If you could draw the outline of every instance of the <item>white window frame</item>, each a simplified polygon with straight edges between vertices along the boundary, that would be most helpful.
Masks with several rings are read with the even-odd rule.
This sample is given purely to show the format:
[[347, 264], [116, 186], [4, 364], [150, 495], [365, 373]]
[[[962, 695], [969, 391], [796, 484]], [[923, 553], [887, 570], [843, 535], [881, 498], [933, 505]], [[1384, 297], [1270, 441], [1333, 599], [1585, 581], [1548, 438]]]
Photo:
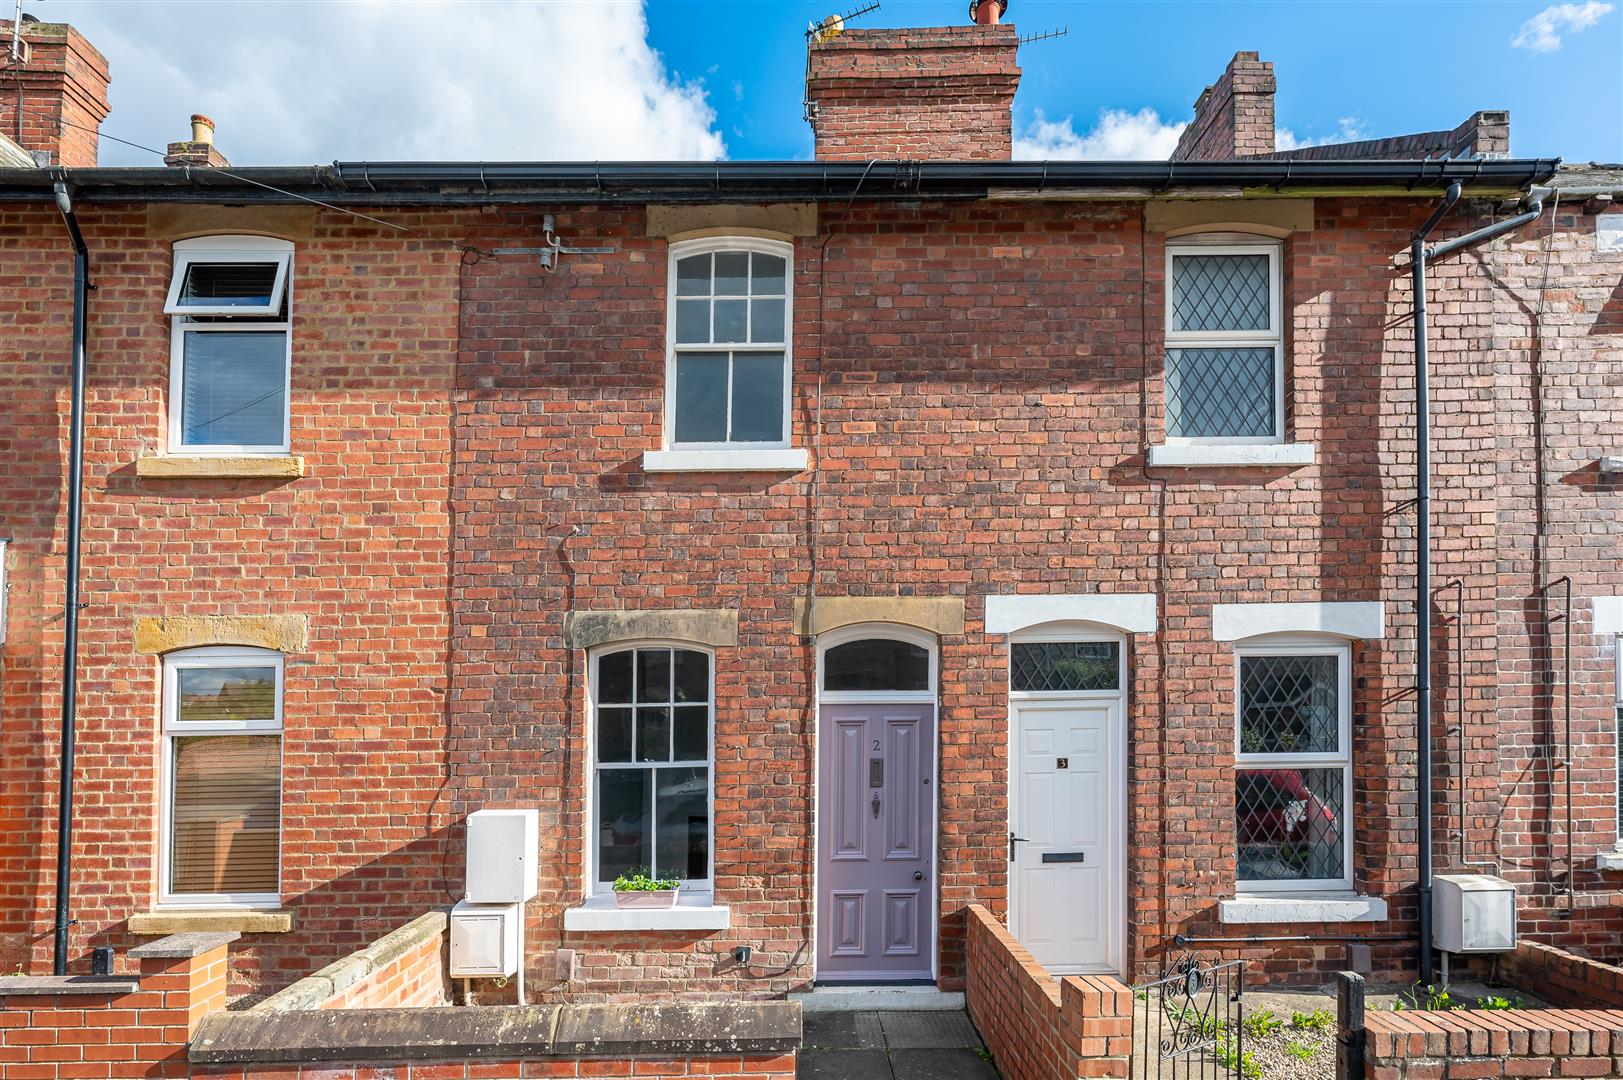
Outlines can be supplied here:
[[[282, 790], [283, 743], [284, 655], [273, 650], [241, 647], [202, 647], [167, 653], [163, 659], [159, 777], [160, 803], [159, 828], [159, 906], [190, 908], [263, 908], [281, 905], [281, 847], [284, 801], [278, 797], [277, 891], [273, 893], [174, 893], [171, 888], [171, 853], [174, 813], [172, 776], [175, 738], [181, 737], [242, 734], [278, 735], [278, 791]], [[273, 668], [275, 677], [274, 718], [270, 720], [223, 721], [208, 723], [178, 721], [178, 672], [189, 669], [246, 666]]]
[[[1319, 892], [1351, 893], [1353, 886], [1352, 858], [1356, 835], [1353, 817], [1353, 799], [1351, 699], [1351, 643], [1307, 636], [1278, 635], [1235, 644], [1234, 651], [1234, 744], [1235, 772], [1250, 769], [1343, 769], [1343, 788], [1339, 822], [1342, 843], [1343, 869], [1341, 878], [1289, 881], [1248, 881], [1235, 877], [1237, 895], [1274, 895]], [[1334, 753], [1270, 754], [1249, 754], [1241, 751], [1242, 681], [1242, 658], [1250, 656], [1334, 656], [1338, 663], [1338, 751]], [[1239, 808], [1236, 803], [1234, 824], [1236, 843]]]
[[[791, 448], [792, 428], [791, 406], [793, 385], [794, 294], [795, 252], [791, 243], [754, 237], [716, 237], [677, 242], [669, 245], [667, 264], [667, 308], [663, 446], [666, 451], [741, 451]], [[757, 252], [785, 259], [784, 312], [784, 339], [782, 343], [678, 344], [676, 340], [677, 296], [677, 262], [693, 255], [732, 251]], [[757, 442], [678, 442], [675, 436], [677, 355], [679, 351], [693, 352], [768, 353], [782, 352], [784, 357], [782, 436], [779, 440]], [[729, 361], [727, 394], [728, 424], [730, 428], [732, 366]]]
[[[247, 235], [241, 236], [208, 236], [174, 243], [174, 268], [164, 312], [172, 316], [169, 386], [169, 454], [206, 456], [286, 454], [290, 451], [292, 298], [290, 287], [294, 247], [291, 242], [268, 237]], [[281, 333], [284, 343], [284, 402], [281, 440], [272, 444], [185, 444], [184, 439], [184, 347], [187, 333], [246, 332]], [[259, 307], [178, 307], [177, 301], [187, 268], [194, 262], [275, 262], [280, 267], [273, 290], [275, 304], [268, 311]], [[193, 322], [193, 316], [231, 317], [229, 322]], [[277, 318], [285, 298], [288, 317]]]
[[[713, 894], [716, 862], [715, 838], [716, 776], [715, 760], [717, 667], [715, 649], [697, 643], [659, 639], [640, 639], [628, 641], [619, 641], [597, 647], [589, 655], [587, 693], [590, 770], [586, 787], [586, 860], [584, 875], [588, 896], [612, 896], [612, 881], [597, 881], [599, 830], [597, 826], [598, 774], [600, 769], [642, 769], [707, 767], [709, 780], [708, 851], [708, 876], [703, 880], [683, 879], [681, 888], [683, 897], [691, 899], [697, 894], [708, 896]], [[706, 760], [695, 759], [665, 762], [599, 762], [597, 750], [599, 663], [602, 657], [642, 649], [667, 649], [703, 653], [709, 658], [709, 694], [706, 702], [709, 712]], [[650, 805], [651, 824], [650, 845], [657, 843], [657, 822], [652, 821], [653, 809]], [[700, 702], [684, 702], [689, 707]]]
[[1615, 688], [1614, 715], [1614, 780], [1618, 789], [1614, 799], [1617, 810], [1617, 838], [1615, 850], [1623, 852], [1623, 634], [1615, 639], [1614, 648]]
[[[1285, 398], [1282, 277], [1283, 245], [1240, 234], [1210, 234], [1199, 238], [1186, 238], [1166, 245], [1164, 272], [1164, 351], [1191, 348], [1272, 348], [1274, 355], [1274, 429], [1271, 436], [1172, 436], [1164, 430], [1167, 408], [1163, 410], [1164, 444], [1169, 446], [1220, 445], [1272, 445], [1285, 443]], [[1175, 257], [1192, 255], [1267, 255], [1269, 262], [1270, 325], [1263, 331], [1189, 331], [1173, 329], [1172, 289]], [[1163, 378], [1163, 401], [1170, 398]]]

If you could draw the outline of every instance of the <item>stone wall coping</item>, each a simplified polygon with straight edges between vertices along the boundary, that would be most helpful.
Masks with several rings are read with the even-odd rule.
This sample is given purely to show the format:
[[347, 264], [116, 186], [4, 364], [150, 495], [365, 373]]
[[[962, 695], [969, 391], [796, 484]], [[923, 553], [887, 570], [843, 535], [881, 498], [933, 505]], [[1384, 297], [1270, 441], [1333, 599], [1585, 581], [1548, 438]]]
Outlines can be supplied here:
[[286, 1012], [219, 1012], [204, 1019], [188, 1049], [192, 1064], [442, 1061], [534, 1057], [606, 1057], [702, 1055], [776, 1055], [798, 1051], [802, 1037], [800, 1004], [773, 1000], [717, 1003], [531, 1006], [456, 1006], [404, 1009], [335, 1009]]
[[253, 1013], [282, 1013], [316, 1009], [344, 990], [427, 941], [444, 938], [448, 924], [448, 910], [441, 908], [428, 912], [397, 928], [360, 950], [342, 958], [295, 982], [260, 1002], [247, 1011]]
[[137, 992], [141, 986], [138, 978], [123, 976], [44, 976], [0, 975], [0, 1002], [13, 997], [34, 996], [102, 995], [123, 995]]
[[240, 938], [240, 932], [233, 930], [197, 931], [177, 933], [130, 949], [127, 954], [134, 959], [187, 958], [196, 957], [226, 946]]

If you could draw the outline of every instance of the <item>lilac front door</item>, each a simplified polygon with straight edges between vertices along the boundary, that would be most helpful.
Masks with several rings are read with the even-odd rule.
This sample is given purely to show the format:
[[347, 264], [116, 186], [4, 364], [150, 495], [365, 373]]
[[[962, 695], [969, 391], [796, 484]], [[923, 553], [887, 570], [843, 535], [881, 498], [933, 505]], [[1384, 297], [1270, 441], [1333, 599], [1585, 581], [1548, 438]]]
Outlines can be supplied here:
[[818, 820], [818, 981], [930, 980], [932, 976], [932, 934], [935, 888], [932, 877], [935, 705], [926, 703], [842, 704], [821, 706], [819, 736], [820, 770]]

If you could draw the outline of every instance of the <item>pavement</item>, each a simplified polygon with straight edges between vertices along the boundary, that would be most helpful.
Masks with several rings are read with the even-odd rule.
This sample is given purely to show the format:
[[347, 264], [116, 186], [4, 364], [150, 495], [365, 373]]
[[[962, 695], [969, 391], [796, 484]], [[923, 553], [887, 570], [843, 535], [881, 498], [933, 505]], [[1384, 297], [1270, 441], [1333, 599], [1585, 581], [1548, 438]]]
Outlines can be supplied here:
[[797, 1071], [799, 1080], [999, 1080], [999, 1076], [966, 1013], [961, 1010], [937, 1011], [882, 1011], [814, 1012], [804, 1014], [804, 1038]]

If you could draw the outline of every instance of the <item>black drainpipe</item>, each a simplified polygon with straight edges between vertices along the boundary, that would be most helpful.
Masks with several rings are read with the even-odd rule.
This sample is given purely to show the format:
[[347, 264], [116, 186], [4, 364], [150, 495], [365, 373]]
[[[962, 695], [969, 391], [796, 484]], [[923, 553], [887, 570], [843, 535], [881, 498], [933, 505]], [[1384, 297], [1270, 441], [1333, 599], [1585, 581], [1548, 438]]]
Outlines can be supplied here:
[[1432, 984], [1433, 966], [1431, 895], [1433, 871], [1432, 846], [1431, 705], [1431, 652], [1430, 435], [1426, 303], [1426, 264], [1520, 228], [1542, 215], [1542, 199], [1530, 194], [1523, 213], [1428, 248], [1426, 238], [1459, 200], [1462, 187], [1458, 181], [1451, 184], [1442, 202], [1413, 235], [1411, 250], [1412, 289], [1414, 301], [1417, 473], [1416, 483], [1417, 547], [1416, 603], [1417, 607], [1417, 803], [1419, 934], [1420, 941], [1419, 972], [1422, 985]]
[[74, 248], [70, 447], [69, 458], [66, 579], [64, 603], [64, 661], [62, 685], [62, 706], [53, 971], [57, 975], [66, 975], [69, 940], [70, 875], [72, 846], [78, 628], [85, 395], [85, 352], [89, 253], [73, 211], [70, 189], [60, 179], [53, 184], [56, 201]]

